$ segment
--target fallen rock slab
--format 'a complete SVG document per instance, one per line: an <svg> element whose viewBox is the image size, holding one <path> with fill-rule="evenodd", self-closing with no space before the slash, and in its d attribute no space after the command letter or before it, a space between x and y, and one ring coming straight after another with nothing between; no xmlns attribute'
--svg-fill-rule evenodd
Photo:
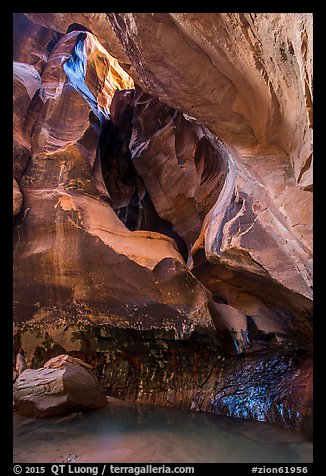
<svg viewBox="0 0 326 476"><path fill-rule="evenodd" d="M101 388L99 383L93 375L85 368L84 363L80 364L79 359L70 358L62 355L54 359L51 359L52 365L47 362L44 367L37 369L26 369L18 378L14 387L14 402L18 412L26 416L39 417L39 418L79 411L83 411L105 407L107 403L104 392ZM53 360L61 363L57 366L53 366Z"/></svg>

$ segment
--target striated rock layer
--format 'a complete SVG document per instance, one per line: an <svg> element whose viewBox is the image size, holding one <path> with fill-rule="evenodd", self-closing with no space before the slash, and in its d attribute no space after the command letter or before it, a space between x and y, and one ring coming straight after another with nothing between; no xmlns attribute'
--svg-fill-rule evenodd
<svg viewBox="0 0 326 476"><path fill-rule="evenodd" d="M108 15L112 26L147 89L168 104L177 105L185 112L195 116L220 138L234 145L277 144L289 154L297 183L308 188L312 147L312 14L271 14L234 13L228 14L154 13L148 20L148 14L136 13L113 13Z"/></svg>
<svg viewBox="0 0 326 476"><path fill-rule="evenodd" d="M112 200L112 205L122 221L131 229L147 228L168 234L176 240L182 253L194 275L211 291L214 302L210 301L210 311L219 334L226 328L229 334L233 327L238 331L247 329L247 316L254 320L257 327L265 332L275 332L281 337L294 337L306 346L310 343L310 318L311 304L308 272L303 274L303 259L309 268L309 260L298 243L286 228L268 192L262 192L246 173L246 182L243 177L245 172L241 165L235 164L224 144L214 139L204 127L137 88L135 91L118 92L114 97L111 110L111 137L102 158L105 181ZM172 225L172 230L163 229L165 221ZM239 188L245 184L248 194ZM238 318L233 318L236 309Z"/></svg>
<svg viewBox="0 0 326 476"><path fill-rule="evenodd" d="M155 220L151 219L155 211L159 218L172 225L175 239L181 238L186 245L189 254L194 243L199 236L203 220L218 198L228 172L228 153L223 144L213 138L203 126L191 121L187 117L136 87L136 90L116 91L111 108L111 136L104 152L102 161L107 188L112 198L112 205L121 220L129 227L134 229L155 227Z"/></svg>
<svg viewBox="0 0 326 476"><path fill-rule="evenodd" d="M311 432L311 314L312 310L311 111L311 18L309 14L100 14L29 14L15 15L14 80L14 290L15 349L23 346L31 368L42 366L49 358L63 353L78 357L92 365L111 396L278 423Z"/></svg>

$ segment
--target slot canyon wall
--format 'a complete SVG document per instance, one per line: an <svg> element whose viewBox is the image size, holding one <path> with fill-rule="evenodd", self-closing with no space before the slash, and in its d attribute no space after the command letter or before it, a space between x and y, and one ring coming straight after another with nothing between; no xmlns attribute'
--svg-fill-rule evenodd
<svg viewBox="0 0 326 476"><path fill-rule="evenodd" d="M276 423L312 434L312 14L75 13L15 13L13 58L14 122L13 154L14 166L14 353L23 346L29 366L36 368L55 355L67 353L92 365L108 394L121 398Z"/></svg>

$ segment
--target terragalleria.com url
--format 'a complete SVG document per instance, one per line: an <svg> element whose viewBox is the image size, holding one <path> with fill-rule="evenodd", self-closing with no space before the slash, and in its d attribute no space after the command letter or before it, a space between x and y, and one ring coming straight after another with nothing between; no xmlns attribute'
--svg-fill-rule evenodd
<svg viewBox="0 0 326 476"><path fill-rule="evenodd" d="M95 476L99 474L103 476L106 474L131 474L138 476L141 474L194 474L194 466L176 466L173 468L164 465L153 465L149 464L140 466L126 466L104 465L101 469L96 466L84 466L86 467L71 465L57 464L51 466L51 472L56 476L63 474L91 474Z"/></svg>

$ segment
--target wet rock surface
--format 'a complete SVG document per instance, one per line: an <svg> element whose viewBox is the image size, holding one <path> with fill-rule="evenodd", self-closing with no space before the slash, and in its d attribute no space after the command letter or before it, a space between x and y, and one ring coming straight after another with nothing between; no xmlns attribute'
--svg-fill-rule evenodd
<svg viewBox="0 0 326 476"><path fill-rule="evenodd" d="M306 355L292 349L274 348L273 352L259 353L245 356L241 359L235 358L226 360L217 370L214 381L206 382L201 391L195 399L193 407L201 411L212 411L213 413L261 421L267 421L279 423L288 428L301 429L310 437L312 437L312 363L310 355Z"/></svg>
<svg viewBox="0 0 326 476"><path fill-rule="evenodd" d="M14 351L23 346L31 372L51 358L63 353L83 359L91 365L111 395L133 400L278 423L311 432L312 257L311 162L311 20L309 14L290 14L285 26L283 13L268 17L264 14L29 14L15 14L14 88Z"/></svg>
<svg viewBox="0 0 326 476"><path fill-rule="evenodd" d="M103 383L109 395L128 400L196 411L276 423L286 427L304 431L310 438L312 434L312 361L310 353L289 345L280 345L274 341L272 346L253 352L243 349L238 355L226 356L220 344L218 335L203 328L192 330L184 324L178 331L170 321L164 329L153 325L145 330L136 324L126 323L118 328L111 325L92 325L80 322L68 325L58 323L54 325L43 325L43 331L36 325L28 324L16 331L15 344L30 350L28 365L38 367L53 355L64 352L81 359L93 367L98 379Z"/></svg>

